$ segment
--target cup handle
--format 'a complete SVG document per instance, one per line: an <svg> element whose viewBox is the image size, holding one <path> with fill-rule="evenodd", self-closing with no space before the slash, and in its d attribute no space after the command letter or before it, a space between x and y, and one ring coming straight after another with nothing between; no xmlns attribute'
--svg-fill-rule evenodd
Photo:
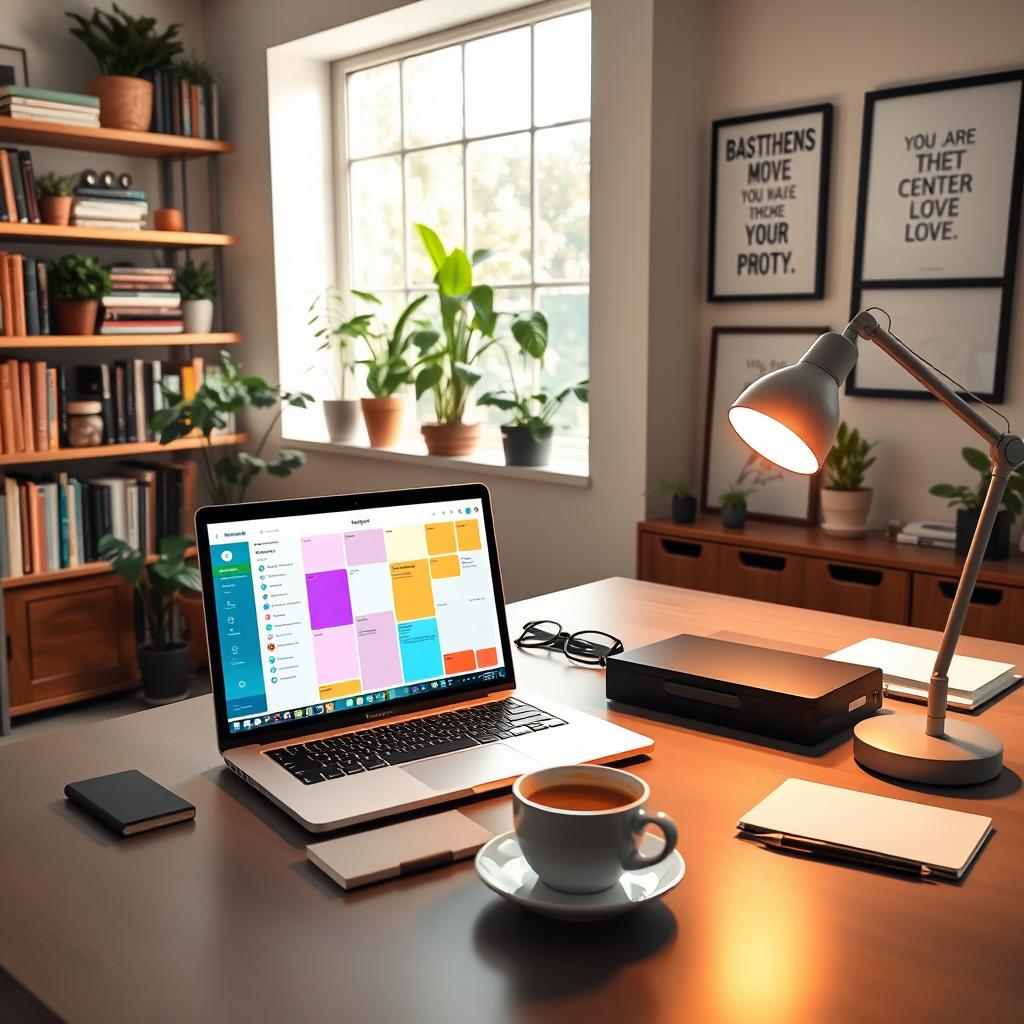
<svg viewBox="0 0 1024 1024"><path fill-rule="evenodd" d="M638 809L634 830L637 835L641 834L649 824L655 826L662 832L664 840L664 847L659 853L652 855L644 855L634 848L624 866L626 871L631 871L653 866L665 859L676 848L678 837L677 829L673 820L663 812L658 812L654 815L649 815L644 808Z"/></svg>

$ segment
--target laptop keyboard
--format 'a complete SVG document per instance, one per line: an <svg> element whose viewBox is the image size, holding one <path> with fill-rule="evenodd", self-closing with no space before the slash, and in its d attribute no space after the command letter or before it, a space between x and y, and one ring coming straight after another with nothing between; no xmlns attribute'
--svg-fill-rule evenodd
<svg viewBox="0 0 1024 1024"><path fill-rule="evenodd" d="M564 721L514 698L502 700L293 745L268 751L267 755L305 784L309 785L483 745L563 725Z"/></svg>

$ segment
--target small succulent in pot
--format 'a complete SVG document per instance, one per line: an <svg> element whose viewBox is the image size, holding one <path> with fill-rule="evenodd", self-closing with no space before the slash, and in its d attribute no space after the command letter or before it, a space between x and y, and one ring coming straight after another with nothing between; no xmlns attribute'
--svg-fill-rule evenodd
<svg viewBox="0 0 1024 1024"><path fill-rule="evenodd" d="M109 273L94 257L78 254L68 254L55 262L49 269L49 282L54 305L55 321L58 335L88 336L95 333L100 300L111 293L111 281Z"/></svg>
<svg viewBox="0 0 1024 1024"><path fill-rule="evenodd" d="M722 523L728 528L739 529L745 527L747 512L747 498L754 492L755 488L743 487L736 484L721 493L718 498Z"/></svg>
<svg viewBox="0 0 1024 1024"><path fill-rule="evenodd" d="M875 463L875 457L871 454L878 442L869 442L861 436L857 428L850 428L845 422L841 422L832 448L824 464L829 481L821 490L822 518L822 530L829 535L848 537L860 537L866 534L873 493L871 489L863 486L867 470Z"/></svg>
<svg viewBox="0 0 1024 1024"><path fill-rule="evenodd" d="M666 494L671 496L671 514L673 522L680 524L689 524L695 522L697 510L697 502L685 478L680 477L670 480L662 480L645 492L645 496L652 496Z"/></svg>
<svg viewBox="0 0 1024 1024"><path fill-rule="evenodd" d="M196 334L208 334L212 329L214 305L217 289L216 279L209 263L188 261L176 272L176 286L182 298L183 329L185 333Z"/></svg>
<svg viewBox="0 0 1024 1024"><path fill-rule="evenodd" d="M44 223L53 226L68 226L73 200L73 182L70 177L53 172L49 172L37 178L36 187L40 202L40 212Z"/></svg>

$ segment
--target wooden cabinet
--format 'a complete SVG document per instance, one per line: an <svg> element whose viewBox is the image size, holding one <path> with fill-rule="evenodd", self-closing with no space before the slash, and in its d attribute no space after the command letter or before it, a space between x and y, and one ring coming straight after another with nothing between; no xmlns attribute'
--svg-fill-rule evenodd
<svg viewBox="0 0 1024 1024"><path fill-rule="evenodd" d="M830 538L818 529L752 521L741 531L725 529L717 517L702 516L692 525L679 525L663 519L638 524L638 577L644 580L888 622L943 630L962 562L953 552L899 545L878 534L855 540ZM969 635L1018 643L1024 642L1024 558L1014 556L1002 562L985 562L964 631Z"/></svg>

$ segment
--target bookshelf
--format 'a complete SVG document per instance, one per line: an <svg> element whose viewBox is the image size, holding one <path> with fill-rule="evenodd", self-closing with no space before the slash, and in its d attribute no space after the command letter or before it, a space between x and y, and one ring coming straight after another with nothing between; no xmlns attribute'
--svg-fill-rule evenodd
<svg viewBox="0 0 1024 1024"><path fill-rule="evenodd" d="M90 562L71 568L61 569L50 572L14 577L10 577L5 580L5 589L12 590L41 583L49 583L111 573L108 562ZM147 556L146 563L153 564L156 560L156 555ZM192 548L187 552L187 556L195 556L196 548Z"/></svg>
<svg viewBox="0 0 1024 1024"><path fill-rule="evenodd" d="M217 332L206 334L130 335L98 335L76 336L55 335L35 336L0 336L0 350L15 348L22 350L64 349L79 349L88 350L104 348L133 347L219 346L236 344L241 341L241 334L236 332Z"/></svg>
<svg viewBox="0 0 1024 1024"><path fill-rule="evenodd" d="M101 458L122 458L148 454L186 450L199 448L205 443L200 436L183 438L165 445L155 442L137 442L122 444L110 444L85 448L63 448L6 455L0 455L0 467L31 465L42 463L72 461ZM241 444L248 439L248 435L239 433L212 437L209 442L215 447Z"/></svg>
<svg viewBox="0 0 1024 1024"><path fill-rule="evenodd" d="M8 239L31 243L66 244L120 245L150 248L185 248L224 247L233 245L237 242L234 236L217 232L134 230L57 226L42 224L0 222L0 245Z"/></svg>

